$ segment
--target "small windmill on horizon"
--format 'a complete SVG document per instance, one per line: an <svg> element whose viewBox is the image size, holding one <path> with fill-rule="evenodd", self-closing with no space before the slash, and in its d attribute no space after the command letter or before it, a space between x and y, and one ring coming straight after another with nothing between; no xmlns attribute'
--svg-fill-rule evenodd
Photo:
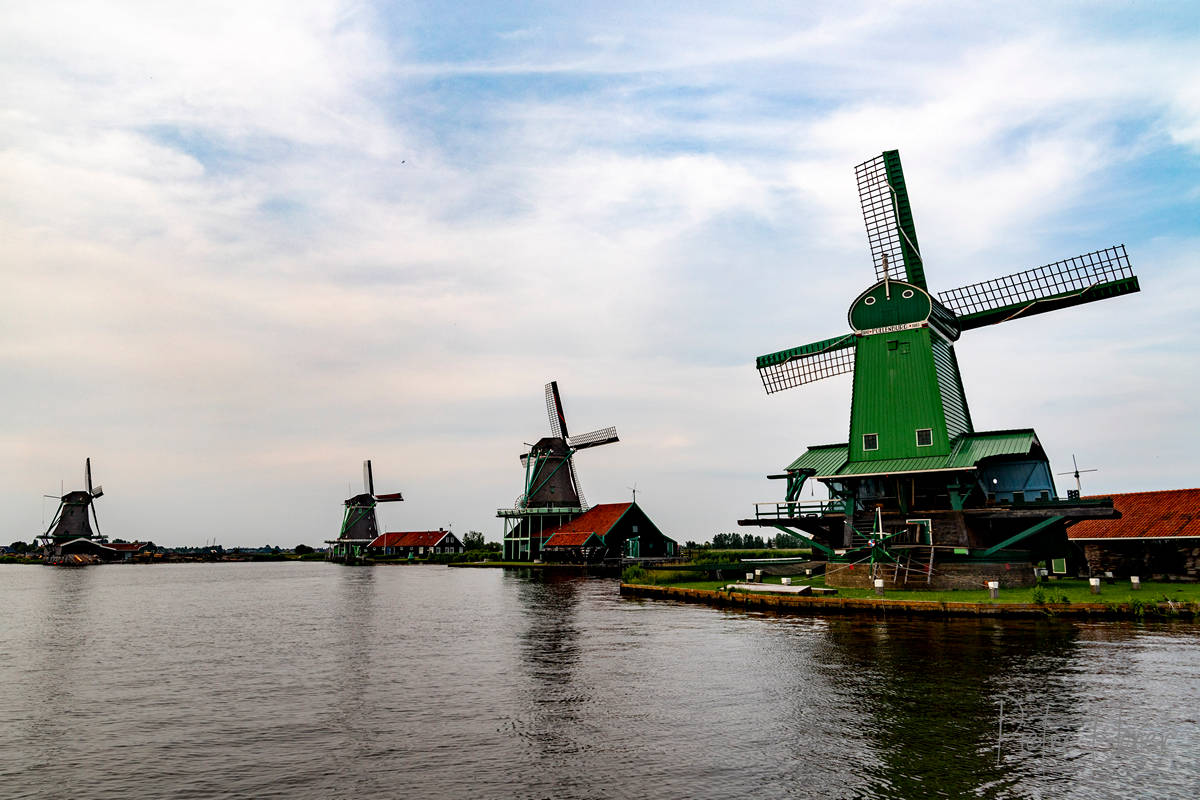
<svg viewBox="0 0 1200 800"><path fill-rule="evenodd" d="M374 485L372 463L369 459L363 462L363 492L344 500L345 510L338 539L325 541L331 546L329 553L329 559L349 564L356 563L362 558L363 550L379 536L376 508L377 503L399 502L404 500L401 493L376 494Z"/></svg>

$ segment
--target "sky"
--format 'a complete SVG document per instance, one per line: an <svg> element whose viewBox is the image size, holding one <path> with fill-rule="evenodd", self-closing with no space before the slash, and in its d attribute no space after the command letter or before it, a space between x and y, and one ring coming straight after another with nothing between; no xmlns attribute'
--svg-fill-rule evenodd
<svg viewBox="0 0 1200 800"><path fill-rule="evenodd" d="M782 494L782 482L765 480L810 446L847 440L849 375L766 396L754 367L755 356L845 333L848 305L874 278L852 169L886 149L900 150L929 285L935 293L1124 242L1142 286L1141 293L965 333L956 348L976 429L1035 428L1058 473L1078 457L1086 494L1197 487L1200 299L1200 11L1193 3L730 3L116 2L9 1L0 20L0 540L28 540L45 530L62 489L80 488L85 456L106 493L96 504L102 533L166 545L317 545L338 533L344 499L361 487L361 461L373 459L377 491L403 491L406 501L379 507L386 530L478 530L499 540L497 512L522 492L524 444L549 434L542 386L557 379L572 433L615 424L622 441L577 455L583 489L590 503L638 501L669 537L703 542Z"/></svg>

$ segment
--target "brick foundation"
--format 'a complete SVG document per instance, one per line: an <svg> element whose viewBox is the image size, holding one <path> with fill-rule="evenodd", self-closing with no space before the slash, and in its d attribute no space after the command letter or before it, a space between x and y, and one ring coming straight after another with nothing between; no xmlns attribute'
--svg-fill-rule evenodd
<svg viewBox="0 0 1200 800"><path fill-rule="evenodd" d="M974 589L986 588L986 581L998 581L1001 588L1021 588L1034 586L1037 582L1030 562L990 563L935 563L932 578L927 584L925 575L910 571L905 582L905 571L901 568L898 581L894 580L894 569L881 566L878 576L885 580L885 589L921 590ZM841 588L874 588L870 565L858 564L851 569L850 565L830 562L826 567L825 582L827 586Z"/></svg>

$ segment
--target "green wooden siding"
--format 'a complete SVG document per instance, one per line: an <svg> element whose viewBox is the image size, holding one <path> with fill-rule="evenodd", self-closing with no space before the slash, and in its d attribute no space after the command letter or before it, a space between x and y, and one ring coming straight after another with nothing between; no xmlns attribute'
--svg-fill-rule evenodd
<svg viewBox="0 0 1200 800"><path fill-rule="evenodd" d="M849 448L849 462L940 456L949 456L951 442L947 429L935 360L931 344L931 332L927 327L908 330L875 334L860 338L856 351ZM916 430L926 428L932 430L932 445L923 447L916 446ZM878 450L864 450L863 434L878 434Z"/></svg>
<svg viewBox="0 0 1200 800"><path fill-rule="evenodd" d="M972 429L971 421L955 353L951 345L935 334L931 339L932 350L936 366L938 385L944 410L947 435L952 440L964 433L970 433Z"/></svg>

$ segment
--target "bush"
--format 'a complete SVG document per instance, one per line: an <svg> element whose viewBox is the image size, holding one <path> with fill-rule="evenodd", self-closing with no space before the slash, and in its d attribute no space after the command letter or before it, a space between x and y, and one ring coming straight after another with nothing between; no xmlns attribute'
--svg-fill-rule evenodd
<svg viewBox="0 0 1200 800"><path fill-rule="evenodd" d="M1031 596L1032 602L1038 605L1045 605L1047 601L1047 598L1045 590L1041 585L1036 585L1031 591Z"/></svg>
<svg viewBox="0 0 1200 800"><path fill-rule="evenodd" d="M622 583L637 584L647 584L651 583L649 575L640 565L631 565L623 570L621 577Z"/></svg>

